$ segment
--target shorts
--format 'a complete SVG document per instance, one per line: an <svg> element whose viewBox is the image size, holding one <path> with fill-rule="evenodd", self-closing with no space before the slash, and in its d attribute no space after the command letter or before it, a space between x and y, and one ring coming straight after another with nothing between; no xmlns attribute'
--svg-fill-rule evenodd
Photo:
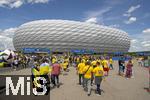
<svg viewBox="0 0 150 100"><path fill-rule="evenodd" d="M109 69L110 68L103 68L105 72L106 70L108 73Z"/></svg>

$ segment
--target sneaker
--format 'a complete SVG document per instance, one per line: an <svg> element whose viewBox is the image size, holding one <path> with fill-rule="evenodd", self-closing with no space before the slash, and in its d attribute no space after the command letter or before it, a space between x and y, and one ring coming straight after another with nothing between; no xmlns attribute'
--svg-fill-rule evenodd
<svg viewBox="0 0 150 100"><path fill-rule="evenodd" d="M131 76L132 80L134 77L135 76Z"/></svg>
<svg viewBox="0 0 150 100"><path fill-rule="evenodd" d="M36 90L37 92L36 88L33 88L33 95L36 96L37 96L37 93Z"/></svg>
<svg viewBox="0 0 150 100"><path fill-rule="evenodd" d="M96 94L97 96L101 96L101 94Z"/></svg>
<svg viewBox="0 0 150 100"><path fill-rule="evenodd" d="M54 88L57 86L55 85L51 86Z"/></svg>
<svg viewBox="0 0 150 100"><path fill-rule="evenodd" d="M57 88L61 87L59 86L61 85L57 85Z"/></svg>
<svg viewBox="0 0 150 100"><path fill-rule="evenodd" d="M88 91L87 88L84 88L84 91L87 92Z"/></svg>
<svg viewBox="0 0 150 100"><path fill-rule="evenodd" d="M90 96L90 94L86 94L89 96Z"/></svg>
<svg viewBox="0 0 150 100"><path fill-rule="evenodd" d="M97 94L97 90L95 90L95 94Z"/></svg>

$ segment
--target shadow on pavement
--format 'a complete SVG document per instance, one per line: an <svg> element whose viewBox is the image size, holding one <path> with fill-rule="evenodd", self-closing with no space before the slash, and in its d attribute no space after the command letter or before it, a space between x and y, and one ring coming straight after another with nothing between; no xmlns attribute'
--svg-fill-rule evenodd
<svg viewBox="0 0 150 100"><path fill-rule="evenodd" d="M59 85L57 86L50 86L50 91L56 88L58 88L63 85L63 83L59 83Z"/></svg>

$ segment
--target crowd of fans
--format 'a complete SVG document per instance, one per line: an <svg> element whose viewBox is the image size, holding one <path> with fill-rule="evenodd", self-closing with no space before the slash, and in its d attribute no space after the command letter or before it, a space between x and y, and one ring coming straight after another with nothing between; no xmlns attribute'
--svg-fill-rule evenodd
<svg viewBox="0 0 150 100"><path fill-rule="evenodd" d="M109 71L114 69L113 63L114 63L113 59L111 57L95 56L88 55L76 56L58 56L54 55L50 57L46 56L32 56L33 63L32 68L32 73L34 76L37 75L43 75L48 74L50 77L51 87L53 88L57 87L58 89L60 85L59 79L59 75L64 75L69 72L69 67L75 67L79 80L79 85L81 85L86 92L87 90L87 95L90 96L91 92L91 86L93 86L95 82L96 88L97 86L96 93L99 95L101 95L101 84L102 80L105 80L109 75ZM123 58L118 61L119 68L118 73L118 75L125 76L126 78L130 78L133 76L132 71L133 64L132 60L129 60L126 65L125 62L125 60Z"/></svg>
<svg viewBox="0 0 150 100"><path fill-rule="evenodd" d="M51 88L55 88L55 87L59 88L60 84L59 80L59 76L62 74L63 75L67 75L68 72L69 74L69 67L74 67L76 70L77 75L79 79L79 85L86 91L88 96L92 95L91 94L91 88L95 83L96 87L96 91L95 89L96 94L101 95L101 82L106 79L109 75L109 71L114 69L117 66L114 66L114 62L112 58L112 57L107 56L103 56L85 55L70 56L64 55L54 55L50 56L46 55L30 55L16 54L13 58L12 63L11 61L10 66L15 70L21 68L25 68L29 67L31 68L32 78L36 77L37 76L44 75L48 76L48 80L50 80L50 86ZM122 55L118 61L118 66L120 67L116 69L118 69L118 75L126 77L127 79L129 78L133 78L133 63L132 59L130 59L127 61L126 62ZM137 59L139 66L143 66L143 62L144 62L143 58L139 58Z"/></svg>

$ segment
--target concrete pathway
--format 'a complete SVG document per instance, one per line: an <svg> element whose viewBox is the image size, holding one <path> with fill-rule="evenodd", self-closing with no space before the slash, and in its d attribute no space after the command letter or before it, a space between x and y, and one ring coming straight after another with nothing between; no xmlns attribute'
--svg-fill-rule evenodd
<svg viewBox="0 0 150 100"><path fill-rule="evenodd" d="M148 70L145 68L139 67L136 62L135 60L133 71L134 69L134 78L130 79L127 79L123 77L117 75L118 67L117 62L114 63L115 70L111 70L110 73L110 74L106 80L102 82L102 90L104 91L101 96L97 96L94 92L95 86L92 87L92 93L90 97L88 97L86 93L81 86L78 85L78 75L77 77L75 68L71 67L69 69L68 75L61 75L60 78L61 85L60 88L56 88L51 90L50 93L50 100L150 100L150 94L144 90L144 87L148 87L149 83L148 76ZM31 73L31 69L29 68L21 70L17 71L14 71L3 73L3 75L30 75Z"/></svg>

